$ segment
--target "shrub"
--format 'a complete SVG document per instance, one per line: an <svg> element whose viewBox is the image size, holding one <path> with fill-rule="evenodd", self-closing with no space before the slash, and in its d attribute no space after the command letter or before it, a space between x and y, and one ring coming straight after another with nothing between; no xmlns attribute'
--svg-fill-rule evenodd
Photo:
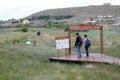
<svg viewBox="0 0 120 80"><path fill-rule="evenodd" d="M21 31L21 28L18 28L13 31L17 32Z"/></svg>
<svg viewBox="0 0 120 80"><path fill-rule="evenodd" d="M68 27L70 26L68 26L64 28L64 31L68 31Z"/></svg>
<svg viewBox="0 0 120 80"><path fill-rule="evenodd" d="M20 27L22 28L18 28L13 31L17 32L28 32L28 28L26 27Z"/></svg>
<svg viewBox="0 0 120 80"><path fill-rule="evenodd" d="M30 24L28 23L24 24L23 25L23 26L28 27L30 27Z"/></svg>
<svg viewBox="0 0 120 80"><path fill-rule="evenodd" d="M22 27L21 30L21 32L27 32L28 30L28 28L24 27Z"/></svg>
<svg viewBox="0 0 120 80"><path fill-rule="evenodd" d="M16 28L19 28L23 26L21 23L18 23L16 26Z"/></svg>

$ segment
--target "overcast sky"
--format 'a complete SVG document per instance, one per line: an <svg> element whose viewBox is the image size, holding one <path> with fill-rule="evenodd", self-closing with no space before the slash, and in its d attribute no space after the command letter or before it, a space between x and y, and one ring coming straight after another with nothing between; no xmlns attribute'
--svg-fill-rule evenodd
<svg viewBox="0 0 120 80"><path fill-rule="evenodd" d="M87 6L90 5L102 5L104 3L111 3L113 5L120 5L120 0L0 0L0 20L5 20L13 18L17 19L25 17L34 13L37 12L48 9L60 8L73 7Z"/></svg>

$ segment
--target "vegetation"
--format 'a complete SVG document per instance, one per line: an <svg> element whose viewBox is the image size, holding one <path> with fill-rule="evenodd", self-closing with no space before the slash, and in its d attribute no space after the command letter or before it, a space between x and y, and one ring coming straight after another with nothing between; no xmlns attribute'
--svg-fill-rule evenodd
<svg viewBox="0 0 120 80"><path fill-rule="evenodd" d="M53 19L57 20L68 19L74 17L73 15L65 15L67 16L63 15L57 16L58 15L55 16L47 15L44 15L40 16L33 16L30 18L28 19L31 20L42 20L40 19L45 20Z"/></svg>
<svg viewBox="0 0 120 80"><path fill-rule="evenodd" d="M15 31L27 32L28 31L28 27L31 25L27 23L28 24L18 23L16 26L17 30L16 28Z"/></svg>
<svg viewBox="0 0 120 80"><path fill-rule="evenodd" d="M64 31L67 31L67 29L69 25L68 24L64 24L60 23L62 24L57 23L47 22L49 23L45 25L44 28L55 28L64 29Z"/></svg>
<svg viewBox="0 0 120 80"><path fill-rule="evenodd" d="M7 29L0 29L0 55L0 80L107 80L105 79L112 80L119 80L120 78L119 73L120 75L120 69L118 65L112 64L114 65L102 64L92 64L88 63L84 64L61 63L57 62L51 62L49 61L49 57L57 56L57 52L55 48L55 42L54 38L57 36L64 36L68 34L68 33L63 30L65 29L52 27L52 28L47 29L45 28L35 28L34 30L38 30L40 30L42 34L41 35L40 37L36 36L36 32L33 31L33 29L31 28L27 28L29 29L28 32L24 33L20 32L14 32L15 28ZM104 30L104 49L105 49L104 53L107 55L108 55L120 58L120 51L119 53L120 47L120 36L119 38L120 34L111 30L108 30L106 27ZM82 32L80 31L80 33L83 38L84 33L89 34L89 36L92 40L92 46L90 50L90 52L99 52L99 31L92 31ZM17 44L13 44L12 40L13 40L16 39L20 41L24 40L33 42L35 39L37 42L36 46L32 45L34 44L29 45L25 44L25 42ZM72 32L71 36L72 42L73 40L72 45L74 44L75 34L75 32ZM64 50L60 50L61 56L64 55ZM75 50L76 49L72 48L72 53L75 54ZM10 42L6 44L6 40ZM84 49L81 50L84 52Z"/></svg>

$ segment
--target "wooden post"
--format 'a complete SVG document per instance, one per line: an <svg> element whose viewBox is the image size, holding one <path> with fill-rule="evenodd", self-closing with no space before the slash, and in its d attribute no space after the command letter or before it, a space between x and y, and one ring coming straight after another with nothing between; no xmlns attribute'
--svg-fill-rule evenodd
<svg viewBox="0 0 120 80"><path fill-rule="evenodd" d="M66 56L67 58L67 49L65 49Z"/></svg>
<svg viewBox="0 0 120 80"><path fill-rule="evenodd" d="M103 54L103 28L101 28L100 31L100 37L101 39L100 44L101 54Z"/></svg>
<svg viewBox="0 0 120 80"><path fill-rule="evenodd" d="M38 43L37 42L35 39L33 42L34 46Z"/></svg>
<svg viewBox="0 0 120 80"><path fill-rule="evenodd" d="M69 40L69 48L68 52L71 56L71 41L70 34L70 30L68 30L68 34Z"/></svg>
<svg viewBox="0 0 120 80"><path fill-rule="evenodd" d="M68 50L70 49L66 48L65 51L66 53L66 57L70 56L69 55Z"/></svg>

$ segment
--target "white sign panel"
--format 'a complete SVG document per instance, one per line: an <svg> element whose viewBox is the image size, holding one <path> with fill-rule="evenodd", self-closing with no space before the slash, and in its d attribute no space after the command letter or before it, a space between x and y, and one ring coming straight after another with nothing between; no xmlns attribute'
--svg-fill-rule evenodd
<svg viewBox="0 0 120 80"><path fill-rule="evenodd" d="M69 39L59 39L61 40L56 40L56 49L62 49L69 48Z"/></svg>

